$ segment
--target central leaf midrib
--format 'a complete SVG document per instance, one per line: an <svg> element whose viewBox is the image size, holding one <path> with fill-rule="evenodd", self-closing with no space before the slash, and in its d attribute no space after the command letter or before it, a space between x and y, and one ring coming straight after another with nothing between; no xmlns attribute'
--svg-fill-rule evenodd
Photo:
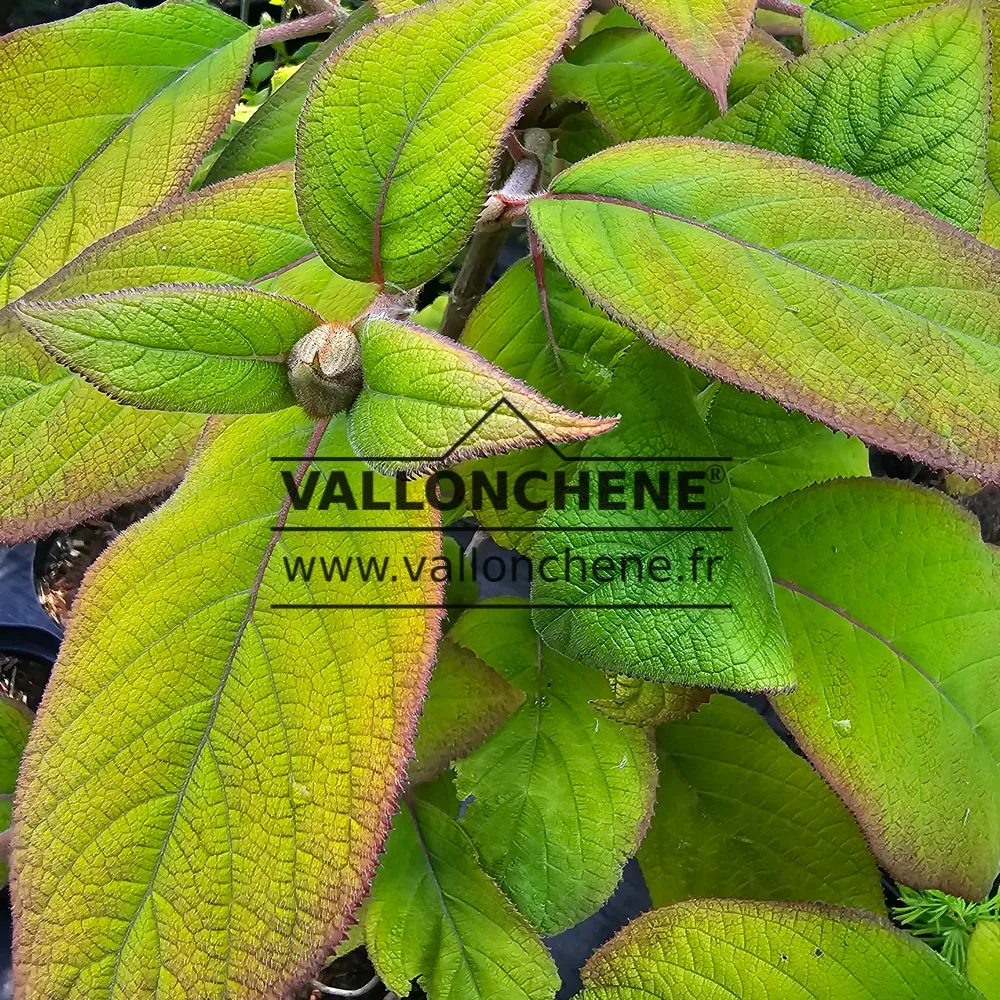
<svg viewBox="0 0 1000 1000"><path fill-rule="evenodd" d="M179 789L175 808L167 828L163 834L161 847L148 879L148 884L122 936L121 942L116 952L115 963L108 985L108 1000L112 1000L125 947L147 902L152 898L155 884L178 821L186 794L202 752L208 745L223 693L241 645L244 634L251 623L265 572L271 557L281 538L281 534L291 508L291 494L283 502L270 538L259 563L257 572L249 590L247 609L238 627L218 685L212 697L212 707L201 738L192 756L191 762ZM316 424L305 450L296 477L299 482L315 455L329 422L329 418Z"/></svg>
<svg viewBox="0 0 1000 1000"><path fill-rule="evenodd" d="M994 766L1000 769L1000 764L993 752L992 748L980 731L978 727L956 701L944 690L939 681L913 658L898 648L890 639L852 615L844 608L788 580L775 576L773 582L789 591L815 603L873 638L881 644L901 662L905 663L917 672L934 690L942 700L951 707L983 746Z"/></svg>
<svg viewBox="0 0 1000 1000"><path fill-rule="evenodd" d="M10 273L13 266L45 221L62 201L73 186L99 157L105 152L124 131L131 127L144 111L161 96L185 78L205 62L244 37L244 33L228 39L216 48L212 49L157 90L122 122L85 160L64 185L18 246L13 250L9 259L0 272L0 283L6 283L8 292L10 285ZM4 292L4 302L8 293Z"/></svg>
<svg viewBox="0 0 1000 1000"><path fill-rule="evenodd" d="M449 78L459 64L471 53L480 46L499 28L524 10L526 3L522 3L519 7L504 16L492 25L470 45L466 45L455 59L433 85L409 122L397 145L382 184L373 219L373 277L380 283L383 279L383 267L382 244L383 219L390 186L393 180L397 166L405 148L431 100Z"/></svg>
<svg viewBox="0 0 1000 1000"><path fill-rule="evenodd" d="M880 301L890 308L914 317L923 323L951 335L951 341L962 350L963 355L969 356L960 342L962 338L977 341L990 350L1000 351L1000 342L992 342L967 331L947 325L938 320L924 315L888 298L884 294L817 270L782 254L778 250L745 240L702 221L656 208L638 201L632 201L616 197L576 192L548 192L537 200L578 201L594 204L608 204L666 218L705 231L746 249L759 252L837 286ZM906 286L891 291L905 290Z"/></svg>

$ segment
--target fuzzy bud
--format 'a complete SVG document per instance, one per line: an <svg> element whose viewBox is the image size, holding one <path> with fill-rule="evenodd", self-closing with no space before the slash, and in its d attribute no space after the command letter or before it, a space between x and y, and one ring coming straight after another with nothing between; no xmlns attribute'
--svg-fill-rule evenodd
<svg viewBox="0 0 1000 1000"><path fill-rule="evenodd" d="M327 417L346 411L361 392L363 385L360 344L352 329L347 325L330 323L313 329L296 343L288 355L288 382L298 402L309 415L315 417Z"/></svg>

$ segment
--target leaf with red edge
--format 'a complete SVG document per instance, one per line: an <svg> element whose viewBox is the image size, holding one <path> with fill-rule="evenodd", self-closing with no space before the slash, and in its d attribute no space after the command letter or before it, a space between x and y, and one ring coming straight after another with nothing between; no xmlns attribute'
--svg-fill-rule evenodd
<svg viewBox="0 0 1000 1000"><path fill-rule="evenodd" d="M915 888L935 888L976 901L986 895L997 876L1000 860L1000 551L982 542L977 521L947 496L890 479L855 479L820 484L775 500L751 515L751 524L774 577L777 602L796 664L799 683L794 693L774 697L774 704L809 759L854 811L880 864L897 880Z"/></svg>
<svg viewBox="0 0 1000 1000"><path fill-rule="evenodd" d="M623 5L664 40L679 59L714 95L722 111L727 110L727 90L729 79L752 27L756 0L623 0Z"/></svg>
<svg viewBox="0 0 1000 1000"><path fill-rule="evenodd" d="M387 474L402 473L412 476L473 457L501 453L509 450L586 439L615 427L618 417L591 418L555 405L535 390L500 371L475 352L427 329L374 316L358 329L365 385L348 416L348 432L354 449L374 468Z"/></svg>
<svg viewBox="0 0 1000 1000"><path fill-rule="evenodd" d="M539 84L586 6L584 0L437 0L367 26L333 54L317 76L300 117L297 160L297 191L303 224L324 260L345 277L413 288L433 277L456 255L472 231L487 195L500 148L522 105Z"/></svg>
<svg viewBox="0 0 1000 1000"><path fill-rule="evenodd" d="M592 301L662 346L713 375L772 398L872 444L968 475L1000 481L1000 253L916 206L849 175L791 157L698 139L657 139L604 151L558 175L550 193L530 202L530 216L545 250Z"/></svg>
<svg viewBox="0 0 1000 1000"><path fill-rule="evenodd" d="M438 637L443 587L426 574L416 582L402 569L402 556L430 561L439 550L436 513L335 509L325 517L341 531L324 537L323 554L348 559L386 558L400 572L325 573L311 535L287 529L314 522L317 513L292 509L278 456L350 455L342 420L315 426L298 409L216 423L180 489L157 511L122 535L94 566L85 582L26 752L19 785L12 864L16 920L15 975L19 995L48 999L73 995L133 998L157 995L243 1000L283 997L317 969L345 932L375 867L402 778ZM364 477L378 503L392 495L393 484L349 463L343 473L360 496ZM377 535L364 528L418 528ZM291 462L300 483L309 463Z"/></svg>

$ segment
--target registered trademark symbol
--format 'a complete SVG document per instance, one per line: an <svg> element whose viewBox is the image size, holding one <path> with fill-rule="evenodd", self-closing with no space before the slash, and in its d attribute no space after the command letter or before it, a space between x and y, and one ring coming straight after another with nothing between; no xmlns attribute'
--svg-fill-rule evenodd
<svg viewBox="0 0 1000 1000"><path fill-rule="evenodd" d="M707 470L707 477L710 483L715 484L721 483L725 477L725 469L720 465L710 465Z"/></svg>

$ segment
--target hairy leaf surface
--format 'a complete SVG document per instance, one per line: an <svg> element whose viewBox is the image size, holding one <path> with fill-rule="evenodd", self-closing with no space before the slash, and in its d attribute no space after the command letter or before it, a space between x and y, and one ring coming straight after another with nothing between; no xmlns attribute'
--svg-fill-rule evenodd
<svg viewBox="0 0 1000 1000"><path fill-rule="evenodd" d="M624 724L653 727L688 716L708 700L712 693L709 689L651 682L623 675L616 675L608 677L613 697L592 701L593 706L610 719Z"/></svg>
<svg viewBox="0 0 1000 1000"><path fill-rule="evenodd" d="M618 429L585 445L574 482L586 473L594 499L588 508L568 496L563 510L555 502L541 516L531 555L539 571L532 580L533 618L545 642L593 667L655 681L750 690L785 688L794 683L794 673L774 603L767 567L725 480L711 484L708 469L725 467L714 459L714 444L696 407L685 367L667 354L638 342L617 365L607 403L623 414ZM669 506L662 510L636 480L644 475ZM681 474L689 476L694 492L684 501L701 506L681 509ZM600 474L617 489L600 504Z"/></svg>
<svg viewBox="0 0 1000 1000"><path fill-rule="evenodd" d="M348 430L354 450L378 470L415 475L444 463L454 463L473 456L541 445L544 438L556 442L579 440L613 428L618 418L591 418L557 407L532 389L493 367L472 351L426 329L382 318L365 320L359 331L366 386L349 413Z"/></svg>
<svg viewBox="0 0 1000 1000"><path fill-rule="evenodd" d="M620 142L657 136L694 134L720 114L715 98L689 72L656 35L646 31L615 27L595 32L574 48L567 60L553 64L549 80L553 97L586 102L595 117L613 141ZM789 51L762 32L755 32L748 40L729 85L729 100L734 104L791 58Z"/></svg>
<svg viewBox="0 0 1000 1000"><path fill-rule="evenodd" d="M578 1000L702 1000L806 1000L835 997L839 1000L978 1000L978 995L960 973L923 944L884 921L859 912L830 906L707 900L679 904L648 913L631 924L588 962L583 971L585 989Z"/></svg>
<svg viewBox="0 0 1000 1000"><path fill-rule="evenodd" d="M811 47L835 43L935 6L941 0L818 0L807 5L802 20L803 33L806 46Z"/></svg>
<svg viewBox="0 0 1000 1000"><path fill-rule="evenodd" d="M1000 865L1000 553L981 542L978 522L943 495L887 480L849 480L818 485L780 499L756 512L751 521L775 578L778 603L793 652L800 683L793 694L775 697L775 705L810 759L856 814L880 863L897 879L916 888L937 888L975 900L987 894Z"/></svg>
<svg viewBox="0 0 1000 1000"><path fill-rule="evenodd" d="M225 181L175 201L92 246L31 293L29 298L47 301L171 282L249 285L261 290L285 295L307 304L329 321L351 322L373 299L377 290L372 284L351 281L336 274L318 258L299 221L294 197L292 165L286 164L266 168Z"/></svg>
<svg viewBox="0 0 1000 1000"><path fill-rule="evenodd" d="M0 40L0 60L5 68L0 83L0 104L5 110L4 132L0 140L0 160L6 164L0 187L0 305L28 291L94 241L131 222L184 188L201 156L228 120L248 67L256 32L207 4L167 3L144 12L121 5L106 5L71 18L17 31Z"/></svg>
<svg viewBox="0 0 1000 1000"><path fill-rule="evenodd" d="M719 121L712 123L701 133L709 138L759 147L821 163L870 180L889 191L909 199L961 227L976 233L982 213L989 81L989 46L984 18L978 2L961 2L940 5L922 14L804 56L779 71Z"/></svg>
<svg viewBox="0 0 1000 1000"><path fill-rule="evenodd" d="M12 543L75 524L122 502L154 494L174 483L183 473L205 419L194 415L142 411L119 404L52 359L30 333L16 321L10 308L0 312L0 539Z"/></svg>
<svg viewBox="0 0 1000 1000"><path fill-rule="evenodd" d="M309 88L321 66L332 53L358 31L375 19L377 13L371 3L366 3L350 15L341 27L320 43L298 68L295 73L266 99L230 141L210 169L206 179L209 184L275 164L294 160L297 122Z"/></svg>
<svg viewBox="0 0 1000 1000"><path fill-rule="evenodd" d="M524 694L467 649L446 638L440 643L414 746L415 758L408 767L407 776L412 784L427 781L446 769L457 759L472 751L524 702Z"/></svg>
<svg viewBox="0 0 1000 1000"><path fill-rule="evenodd" d="M73 524L117 504L164 489L182 473L204 420L198 417L138 410L120 405L53 360L19 324L11 308L0 314L0 537L13 541ZM375 287L339 277L317 258L297 219L290 165L259 171L182 198L95 244L27 296L53 301L89 293L109 292L171 280L246 285L299 298L329 320L350 321L373 299Z"/></svg>
<svg viewBox="0 0 1000 1000"><path fill-rule="evenodd" d="M756 4L753 0L625 0L623 5L644 23L664 39L680 60L714 95L720 108L725 112L727 104L727 84L751 28Z"/></svg>
<svg viewBox="0 0 1000 1000"><path fill-rule="evenodd" d="M526 702L482 746L457 764L459 796L474 796L463 821L482 857L484 866L525 915L546 935L560 932L595 912L617 886L623 865L642 838L652 805L657 773L648 731L612 722L591 706L591 700L609 697L609 685L602 675L544 646L531 625L530 609L494 609L486 601L481 608L467 612L451 631L454 641L468 648L526 694Z"/></svg>
<svg viewBox="0 0 1000 1000"><path fill-rule="evenodd" d="M9 843L15 787L21 759L29 734L33 719L33 715L24 704L7 697L0 697L0 884L5 884L8 876Z"/></svg>
<svg viewBox="0 0 1000 1000"><path fill-rule="evenodd" d="M697 366L878 445L954 471L1000 481L1000 308L996 291L1000 254L925 212L862 181L801 160L702 140L661 138L603 152L557 176L550 195L532 200L530 213L543 244L562 269L603 309Z"/></svg>
<svg viewBox="0 0 1000 1000"><path fill-rule="evenodd" d="M538 390L561 406L584 412L606 412L605 401L614 365L637 336L591 305L550 260L544 264L544 281L551 332L551 338L532 265L527 259L514 264L486 294L469 319L462 336L462 342L511 375ZM546 448L493 456L468 463L462 470L467 477L476 469L494 477L504 471L512 484L522 472L545 471L551 476L557 471L570 472L573 467L553 450ZM476 513L483 524L501 529L491 532L500 543L525 552L530 546L530 528L537 520L540 512L512 504L495 508L484 494L484 507ZM575 455L575 447L568 445L559 448L564 455Z"/></svg>
<svg viewBox="0 0 1000 1000"><path fill-rule="evenodd" d="M76 995L130 998L158 994L205 998L277 998L319 966L343 934L375 864L389 821L433 657L439 613L418 606L440 604L442 587L430 580L338 578L318 572L289 582L283 562L315 553L310 536L286 530L316 513L294 511L273 456L349 454L341 420L322 433L297 408L218 424L179 490L158 511L123 535L88 574L25 756L19 788L13 853L17 981L22 994L43 999ZM357 528L432 526L430 513L330 513L328 522L346 529L325 546L344 558L368 558L375 546ZM377 548L393 561L434 557L438 545L432 532L381 535ZM393 483L376 478L371 487L376 500L391 494ZM355 464L344 472L360 494L362 474ZM379 604L413 605L387 616Z"/></svg>
<svg viewBox="0 0 1000 1000"><path fill-rule="evenodd" d="M737 460L729 467L728 476L734 496L744 510L749 512L779 496L818 482L831 479L866 476L869 472L869 452L860 440L834 431L800 413L787 411L774 402L724 383L713 383L698 395L698 406L705 412L707 425L719 452Z"/></svg>
<svg viewBox="0 0 1000 1000"><path fill-rule="evenodd" d="M323 258L338 272L351 278L415 287L433 276L455 256L472 230L487 193L499 147L521 105L539 83L584 6L582 0L443 0L368 26L334 54L320 72L306 102L299 127L297 188L303 223Z"/></svg>
<svg viewBox="0 0 1000 1000"><path fill-rule="evenodd" d="M654 907L695 898L727 898L835 903L884 915L885 910L879 872L854 818L808 763L791 751L752 708L718 694L692 716L660 727L657 732L657 756L660 772L656 811L638 856Z"/></svg>
<svg viewBox="0 0 1000 1000"><path fill-rule="evenodd" d="M177 284L83 296L54 303L23 301L15 307L18 317L52 354L120 402L145 408L196 413L254 413L282 409L296 403L286 378L286 354L302 336L323 323L319 315L292 300L247 288Z"/></svg>
<svg viewBox="0 0 1000 1000"><path fill-rule="evenodd" d="M481 868L474 846L458 822L432 802L406 801L395 819L376 878L366 921L366 941L373 964L385 983L400 996L407 996L415 978L430 1000L551 1000L560 984L555 965L535 931Z"/></svg>

